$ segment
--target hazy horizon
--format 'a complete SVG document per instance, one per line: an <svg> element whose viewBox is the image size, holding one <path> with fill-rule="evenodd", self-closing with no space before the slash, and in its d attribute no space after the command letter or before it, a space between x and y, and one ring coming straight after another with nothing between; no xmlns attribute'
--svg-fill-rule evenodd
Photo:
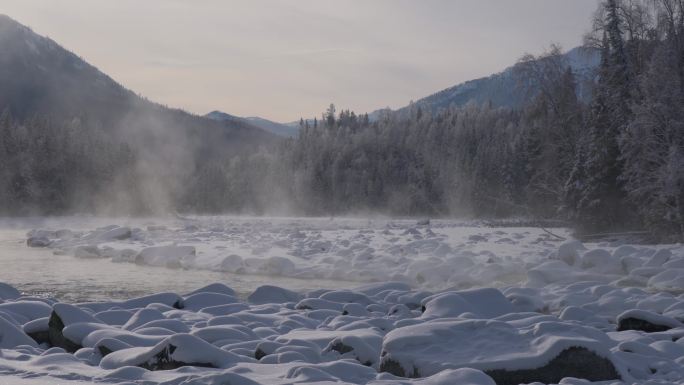
<svg viewBox="0 0 684 385"><path fill-rule="evenodd" d="M526 52L540 53L551 43L558 43L567 50L580 44L597 4L596 0L562 1L528 0L501 3L493 1L384 1L370 2L294 1L232 2L212 1L192 2L152 0L141 3L128 0L113 2L77 0L55 2L44 0L5 0L0 11L71 50L128 88L154 101L200 114L218 110L240 116L258 116L283 123L317 115L330 103L359 112L367 112L386 107L396 108L455 84L501 71L512 64Z"/></svg>

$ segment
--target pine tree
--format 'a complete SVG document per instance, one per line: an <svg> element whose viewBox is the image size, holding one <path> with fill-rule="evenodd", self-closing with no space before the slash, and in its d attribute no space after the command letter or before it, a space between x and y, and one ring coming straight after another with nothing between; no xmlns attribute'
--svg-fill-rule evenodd
<svg viewBox="0 0 684 385"><path fill-rule="evenodd" d="M595 231L630 227L634 221L633 211L626 203L626 195L621 177L624 168L618 140L631 116L629 107L630 99L630 85L627 58L625 54L621 28L620 16L616 0L608 0L604 3L605 11L604 34L602 52L602 58L588 124L588 132L583 143L586 148L578 151L575 166L566 184L565 203L570 215L578 224L582 231Z"/></svg>

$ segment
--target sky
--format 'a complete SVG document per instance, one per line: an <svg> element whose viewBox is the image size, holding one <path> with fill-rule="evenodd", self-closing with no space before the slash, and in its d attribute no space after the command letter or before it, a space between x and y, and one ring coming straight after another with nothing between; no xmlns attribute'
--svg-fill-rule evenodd
<svg viewBox="0 0 684 385"><path fill-rule="evenodd" d="M464 81L496 73L513 64L525 53L540 54L553 42L567 49L580 45L599 0L229 0L1 0L0 11L74 52L128 88L154 101L200 114L218 110L240 116L258 116L281 122L295 121L302 117L319 116L332 101L338 107L362 113L386 107L399 108L415 100Z"/></svg>

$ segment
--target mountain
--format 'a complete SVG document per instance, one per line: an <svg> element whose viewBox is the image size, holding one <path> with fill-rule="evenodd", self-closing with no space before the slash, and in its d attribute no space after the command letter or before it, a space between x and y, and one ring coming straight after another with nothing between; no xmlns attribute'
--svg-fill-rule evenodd
<svg viewBox="0 0 684 385"><path fill-rule="evenodd" d="M260 128L273 134L284 137L296 137L298 133L298 125L293 127L289 125L275 122L259 117L239 117L220 111L213 111L205 115L205 117L216 121L237 122L247 122L247 123Z"/></svg>
<svg viewBox="0 0 684 385"><path fill-rule="evenodd" d="M533 95L522 88L520 84L529 84L531 80L523 77L522 73L516 70L516 64L498 73L487 77L471 80L443 90L418 100L413 104L433 111L452 106L461 106L471 103L483 104L490 103L496 107L504 107L517 108L523 106ZM600 51L594 48L576 47L563 55L564 63L574 71L578 85L578 95L583 101L591 98L586 84L594 79L596 69L600 62ZM369 114L370 120L375 120L387 113L393 112L388 108L377 110ZM407 113L410 105L396 110L399 114Z"/></svg>
<svg viewBox="0 0 684 385"><path fill-rule="evenodd" d="M278 138L245 120L217 121L151 102L127 89L93 66L47 37L41 36L7 16L0 14L0 112L8 109L15 119L22 120L36 116L65 121L76 118L94 122L115 138L124 139L148 153L155 152L167 153L171 151L182 152L200 158L221 158L235 152L248 150L262 144L274 142Z"/></svg>

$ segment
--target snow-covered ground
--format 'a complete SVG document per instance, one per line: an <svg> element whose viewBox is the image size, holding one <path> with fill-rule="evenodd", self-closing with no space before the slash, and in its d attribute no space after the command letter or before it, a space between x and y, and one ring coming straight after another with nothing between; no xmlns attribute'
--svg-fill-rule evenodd
<svg viewBox="0 0 684 385"><path fill-rule="evenodd" d="M584 384L572 377L630 383L684 384L684 245L628 245L620 242L581 244L562 229L492 228L468 222L341 218L283 218L199 217L166 219L108 220L89 218L59 218L0 223L5 230L0 240L0 279L21 289L0 286L0 384L66 383L187 384L481 384L530 382ZM72 288L40 287L42 277L58 280L61 274L72 274ZM20 256L37 266L22 271Z"/></svg>

